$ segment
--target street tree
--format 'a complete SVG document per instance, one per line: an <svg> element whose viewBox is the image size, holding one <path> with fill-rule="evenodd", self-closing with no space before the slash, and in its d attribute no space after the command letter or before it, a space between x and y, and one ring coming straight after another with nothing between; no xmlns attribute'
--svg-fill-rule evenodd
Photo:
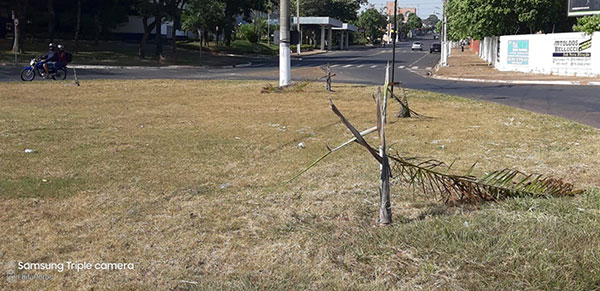
<svg viewBox="0 0 600 291"><path fill-rule="evenodd" d="M435 27L440 20L435 14L431 14L430 16L423 20L423 24L431 27Z"/></svg>
<svg viewBox="0 0 600 291"><path fill-rule="evenodd" d="M551 32L570 31L573 20L566 18L566 1L560 0L492 0L488 1L478 0L461 0L459 1L449 1L446 10L448 21L448 37L452 40L460 40L469 37L477 39L482 39L487 36L495 36L499 35L542 32Z"/></svg>
<svg viewBox="0 0 600 291"><path fill-rule="evenodd" d="M15 18L19 24L14 26L14 34L12 50L13 53L22 53L23 49L24 29L23 29L28 10L29 5L28 0L12 0L11 5Z"/></svg>
<svg viewBox="0 0 600 291"><path fill-rule="evenodd" d="M592 16L588 16L582 17L577 19L577 23L573 26L573 30L575 31L584 32L589 35L590 35L595 32L600 31L600 15L596 15Z"/></svg>
<svg viewBox="0 0 600 291"><path fill-rule="evenodd" d="M198 32L200 39L200 46L206 40L208 32L216 32L215 28L220 25L225 21L225 4L218 0L188 0L187 8L182 17L182 25L185 30Z"/></svg>
<svg viewBox="0 0 600 291"><path fill-rule="evenodd" d="M418 29L422 28L423 24L423 22L421 18L420 18L415 14L410 14L406 23L406 27L407 26L409 30Z"/></svg>
<svg viewBox="0 0 600 291"><path fill-rule="evenodd" d="M358 26L365 32L365 37L369 37L372 44L377 43L377 40L382 38L384 34L387 22L386 17L382 14L375 8L371 7L363 12L359 17L358 22Z"/></svg>
<svg viewBox="0 0 600 291"><path fill-rule="evenodd" d="M225 16L223 24L222 32L225 39L225 43L227 46L231 45L232 38L235 28L236 24L235 22L237 17L240 16L249 17L251 13L253 8L258 7L264 7L265 0L220 0L225 5L224 14Z"/></svg>
<svg viewBox="0 0 600 291"><path fill-rule="evenodd" d="M358 12L361 6L362 5L367 4L367 0L300 0L300 15L321 16L327 16L335 18L344 22L352 22L358 20ZM292 0L291 3L292 13L295 15L296 0Z"/></svg>

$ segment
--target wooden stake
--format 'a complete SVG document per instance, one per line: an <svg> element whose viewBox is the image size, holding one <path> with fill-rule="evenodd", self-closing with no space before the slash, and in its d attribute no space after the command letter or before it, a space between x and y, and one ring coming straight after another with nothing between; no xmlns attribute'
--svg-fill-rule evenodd
<svg viewBox="0 0 600 291"><path fill-rule="evenodd" d="M80 85L76 71L75 67L74 69L73 67L74 75L75 83L77 86L81 86Z"/></svg>
<svg viewBox="0 0 600 291"><path fill-rule="evenodd" d="M380 199L379 217L377 221L380 225L388 225L392 223L391 203L390 194L390 171L389 160L386 152L385 127L387 111L387 103L389 79L390 75L389 72L390 70L389 61L386 67L386 76L384 88L384 92L382 95L380 87L378 90L377 102L378 126L381 144L380 143L379 154L381 159L380 170L381 176Z"/></svg>

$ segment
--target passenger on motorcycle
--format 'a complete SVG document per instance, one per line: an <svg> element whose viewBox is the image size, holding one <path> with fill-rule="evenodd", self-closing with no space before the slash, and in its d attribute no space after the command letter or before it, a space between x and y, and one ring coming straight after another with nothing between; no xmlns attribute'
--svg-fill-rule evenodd
<svg viewBox="0 0 600 291"><path fill-rule="evenodd" d="M55 68L56 62L58 59L58 55L56 52L55 44L51 43L49 45L49 50L46 55L42 58L42 62L45 73L46 73L44 77L47 79L49 78L49 67L51 68Z"/></svg>
<svg viewBox="0 0 600 291"><path fill-rule="evenodd" d="M58 59L56 63L56 68L61 68L66 66L67 62L67 54L65 50L64 51L64 46L59 44L57 47L58 47Z"/></svg>

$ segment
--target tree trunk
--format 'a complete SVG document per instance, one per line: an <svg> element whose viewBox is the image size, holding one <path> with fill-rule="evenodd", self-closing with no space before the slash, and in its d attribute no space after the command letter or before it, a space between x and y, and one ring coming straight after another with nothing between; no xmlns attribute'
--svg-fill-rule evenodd
<svg viewBox="0 0 600 291"><path fill-rule="evenodd" d="M21 26L20 24L18 25L14 25L14 38L13 42L12 53L22 53L21 38ZM16 17L15 20L19 21L18 17L17 19Z"/></svg>
<svg viewBox="0 0 600 291"><path fill-rule="evenodd" d="M233 31L233 27L232 23L227 25L223 28L223 33L225 40L225 44L226 46L230 46L231 44Z"/></svg>
<svg viewBox="0 0 600 291"><path fill-rule="evenodd" d="M177 34L176 32L179 26L179 22L176 18L173 22L173 26L172 33L171 38L172 36L172 54L174 59L176 55L177 44L177 41L176 36L177 38Z"/></svg>
<svg viewBox="0 0 600 291"><path fill-rule="evenodd" d="M94 38L94 44L97 45L99 40L100 33L100 29L101 25L100 24L100 19L99 12L100 14L99 10L94 16L95 35Z"/></svg>
<svg viewBox="0 0 600 291"><path fill-rule="evenodd" d="M52 0L48 0L48 32L50 37L50 41L54 43L55 33L55 21L56 19L54 5L54 1Z"/></svg>
<svg viewBox="0 0 600 291"><path fill-rule="evenodd" d="M138 50L138 57L144 60L145 56L144 48L148 39L150 33L154 28L155 23L156 25L156 21L155 21L149 25L148 24L148 16L144 16L142 19L144 32Z"/></svg>
<svg viewBox="0 0 600 291"><path fill-rule="evenodd" d="M74 39L75 43L75 47L74 51L77 52L78 52L78 48L79 42L78 44L79 38L80 29L81 23L81 1L83 0L77 0L77 19L75 32Z"/></svg>
<svg viewBox="0 0 600 291"><path fill-rule="evenodd" d="M155 29L155 33L156 37L155 36L156 45L155 56L160 57L162 53L162 36L161 31L162 21L162 17L156 16L155 17L156 25Z"/></svg>

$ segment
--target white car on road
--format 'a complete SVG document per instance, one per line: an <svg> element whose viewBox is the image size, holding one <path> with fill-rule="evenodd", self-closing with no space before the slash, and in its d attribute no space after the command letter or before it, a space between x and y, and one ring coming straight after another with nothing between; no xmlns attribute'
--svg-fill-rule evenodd
<svg viewBox="0 0 600 291"><path fill-rule="evenodd" d="M422 43L420 42L413 42L411 48L411 50L421 50L422 52L423 48Z"/></svg>

